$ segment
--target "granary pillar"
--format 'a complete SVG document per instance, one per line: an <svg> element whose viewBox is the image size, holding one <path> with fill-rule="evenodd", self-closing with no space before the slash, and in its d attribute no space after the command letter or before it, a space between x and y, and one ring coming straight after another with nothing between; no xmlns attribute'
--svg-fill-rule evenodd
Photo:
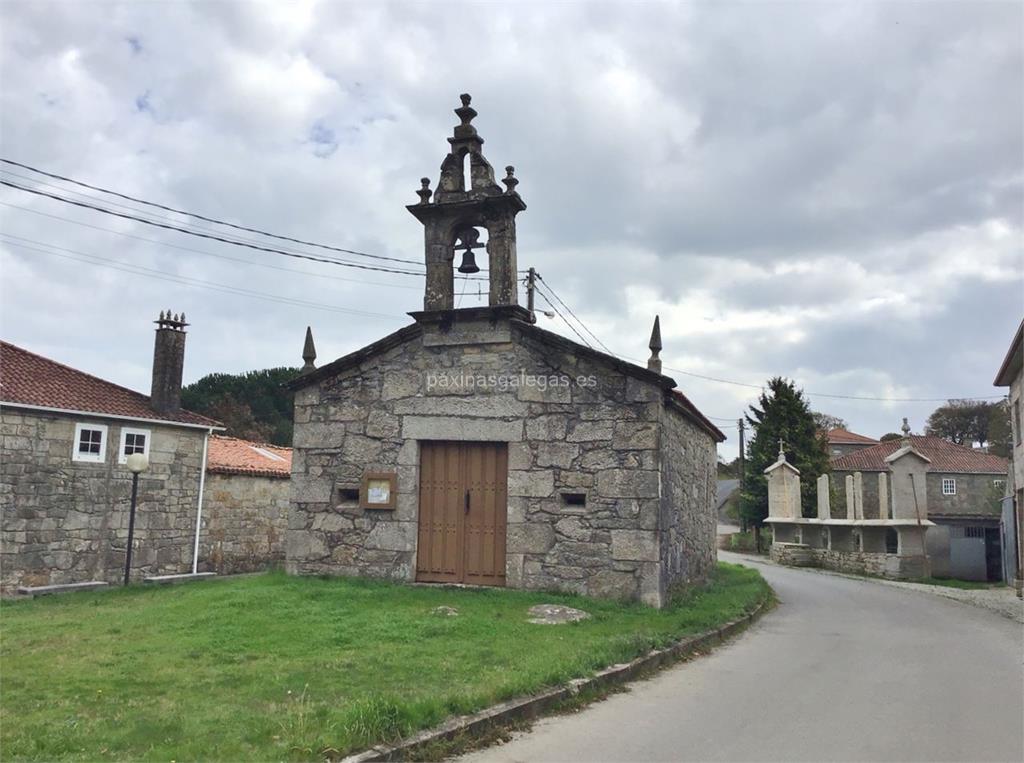
<svg viewBox="0 0 1024 763"><path fill-rule="evenodd" d="M817 519L824 520L830 519L830 482L828 474L821 474L817 480Z"/></svg>

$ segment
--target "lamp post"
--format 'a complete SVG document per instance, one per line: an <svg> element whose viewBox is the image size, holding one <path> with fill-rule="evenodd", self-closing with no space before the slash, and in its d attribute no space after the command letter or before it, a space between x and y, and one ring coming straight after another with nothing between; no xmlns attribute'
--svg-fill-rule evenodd
<svg viewBox="0 0 1024 763"><path fill-rule="evenodd" d="M130 511L124 578L124 585L128 586L131 566L134 529L139 474L148 468L148 458L145 454L137 453L128 456L126 460L127 467L132 473L132 483Z"/></svg>

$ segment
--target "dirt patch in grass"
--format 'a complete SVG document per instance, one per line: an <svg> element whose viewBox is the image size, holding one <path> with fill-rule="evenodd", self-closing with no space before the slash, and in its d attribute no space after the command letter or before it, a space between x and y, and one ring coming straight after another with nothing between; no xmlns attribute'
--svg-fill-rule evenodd
<svg viewBox="0 0 1024 763"><path fill-rule="evenodd" d="M665 609L565 595L495 589L424 588L357 579L294 578L279 573L178 586L79 593L33 601L4 603L0 617L3 727L0 731L4 760L324 760L402 737L446 719L575 678L741 616L769 596L770 590L755 570L721 563L708 586L681 592ZM586 610L592 618L560 626L530 625L526 610L539 603L555 603ZM438 606L456 607L459 617L439 617L431 612Z"/></svg>

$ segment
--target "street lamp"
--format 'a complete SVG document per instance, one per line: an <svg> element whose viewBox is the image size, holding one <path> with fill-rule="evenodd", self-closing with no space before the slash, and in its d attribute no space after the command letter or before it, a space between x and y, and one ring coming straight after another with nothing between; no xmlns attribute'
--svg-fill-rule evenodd
<svg viewBox="0 0 1024 763"><path fill-rule="evenodd" d="M132 472L132 483L130 511L124 579L124 585L128 586L131 564L134 528L139 474L148 468L148 457L141 453L130 454L126 459L127 468Z"/></svg>

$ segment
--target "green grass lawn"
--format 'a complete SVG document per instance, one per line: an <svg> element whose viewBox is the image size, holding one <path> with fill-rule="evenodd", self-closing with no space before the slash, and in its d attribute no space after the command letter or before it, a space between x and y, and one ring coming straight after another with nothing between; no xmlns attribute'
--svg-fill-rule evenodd
<svg viewBox="0 0 1024 763"><path fill-rule="evenodd" d="M332 758L439 723L449 715L464 713L576 677L743 615L771 594L757 571L720 563L709 586L684 593L665 610L565 595L506 590L415 587L368 580L299 578L277 573L175 586L76 593L30 601L3 603L0 613L0 741L3 760L311 760ZM593 619L563 626L528 625L525 610L541 602L562 603L588 610ZM444 617L431 613L439 604L458 608L459 617Z"/></svg>

